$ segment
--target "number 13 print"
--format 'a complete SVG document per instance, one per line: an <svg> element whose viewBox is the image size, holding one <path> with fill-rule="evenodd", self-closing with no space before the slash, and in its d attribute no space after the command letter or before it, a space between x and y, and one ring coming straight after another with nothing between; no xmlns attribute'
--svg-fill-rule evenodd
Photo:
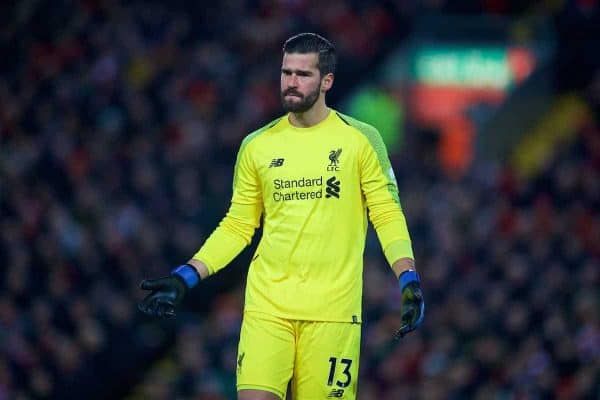
<svg viewBox="0 0 600 400"><path fill-rule="evenodd" d="M337 380L335 383L339 387L345 388L351 383L351 379L350 368L353 360L343 358L339 360L340 364L343 364L344 368L342 373L345 377L344 381ZM332 386L335 374L338 359L335 357L330 357L329 360L330 366L329 375L327 383L328 386Z"/></svg>

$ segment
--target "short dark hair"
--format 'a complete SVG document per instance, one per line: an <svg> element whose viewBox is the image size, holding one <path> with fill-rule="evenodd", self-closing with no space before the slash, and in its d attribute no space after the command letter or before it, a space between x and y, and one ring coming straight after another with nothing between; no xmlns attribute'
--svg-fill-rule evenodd
<svg viewBox="0 0 600 400"><path fill-rule="evenodd" d="M335 47L330 41L315 33L301 33L291 37L283 44L283 53L298 53L302 54L311 53L318 53L318 64L317 66L322 76L326 74L335 72L337 61Z"/></svg>

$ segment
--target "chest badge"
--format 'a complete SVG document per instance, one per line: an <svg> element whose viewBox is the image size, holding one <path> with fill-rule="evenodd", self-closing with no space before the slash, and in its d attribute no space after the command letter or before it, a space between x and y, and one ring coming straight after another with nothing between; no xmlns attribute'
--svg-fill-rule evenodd
<svg viewBox="0 0 600 400"><path fill-rule="evenodd" d="M339 171L340 167L339 166L339 158L342 151L342 150L343 149L339 148L336 150L331 150L329 154L329 159L330 163L327 167L327 171Z"/></svg>

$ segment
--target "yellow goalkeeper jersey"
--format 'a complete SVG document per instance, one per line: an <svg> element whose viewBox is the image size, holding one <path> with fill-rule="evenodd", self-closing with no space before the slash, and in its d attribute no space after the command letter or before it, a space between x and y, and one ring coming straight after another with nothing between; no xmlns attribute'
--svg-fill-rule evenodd
<svg viewBox="0 0 600 400"><path fill-rule="evenodd" d="M361 322L363 257L368 222L367 209L389 264L403 257L413 258L409 234L398 196L397 184L382 139L375 128L330 109L327 117L315 126L304 129L290 125L287 114L247 136L240 147L234 173L233 192L230 210L193 258L205 262L211 274L224 267L249 244L255 230L263 218L263 233L249 268L246 289L245 309L297 320Z"/></svg>

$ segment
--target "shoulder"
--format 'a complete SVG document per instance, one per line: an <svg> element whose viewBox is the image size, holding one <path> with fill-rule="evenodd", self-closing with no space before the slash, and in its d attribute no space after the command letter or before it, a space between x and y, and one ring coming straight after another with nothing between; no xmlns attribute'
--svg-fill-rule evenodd
<svg viewBox="0 0 600 400"><path fill-rule="evenodd" d="M347 125L353 128L367 143L376 148L380 147L383 143L381 136L378 130L373 126L369 124L339 112L335 111L338 117Z"/></svg>
<svg viewBox="0 0 600 400"><path fill-rule="evenodd" d="M352 117L348 115L342 113L338 111L334 111L337 115L345 124L353 127L358 130L365 135L371 134L375 134L379 135L379 134L376 128L369 124Z"/></svg>
<svg viewBox="0 0 600 400"><path fill-rule="evenodd" d="M256 130L248 134L242 141L240 148L240 152L247 146L252 142L253 142L258 138L264 134L274 129L284 116L282 116L273 120Z"/></svg>

